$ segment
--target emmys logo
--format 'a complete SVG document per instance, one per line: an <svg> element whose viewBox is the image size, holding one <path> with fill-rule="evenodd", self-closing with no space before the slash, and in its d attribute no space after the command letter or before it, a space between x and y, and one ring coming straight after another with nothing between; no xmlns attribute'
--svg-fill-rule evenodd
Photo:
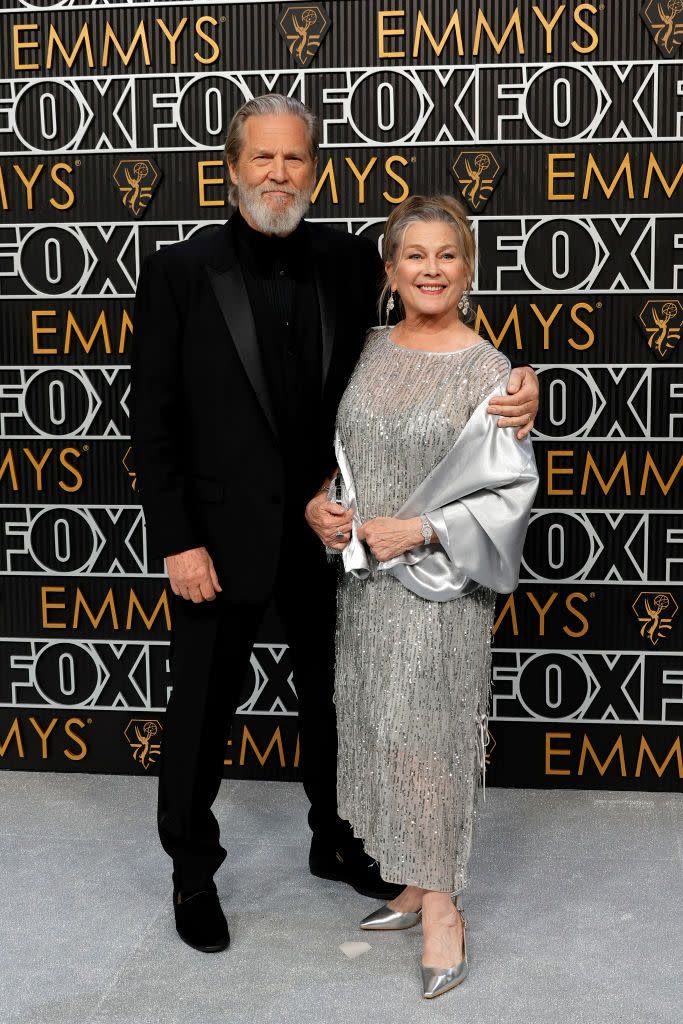
<svg viewBox="0 0 683 1024"><path fill-rule="evenodd" d="M683 304L678 299L669 298L660 300L648 300L644 305L639 314L639 320L647 337L648 346L662 359L667 357L674 349L679 341L683 322Z"/></svg>
<svg viewBox="0 0 683 1024"><path fill-rule="evenodd" d="M279 25L281 34L286 42L290 53L302 68L310 64L331 24L330 18L323 7L318 4L300 5L288 5L281 16Z"/></svg>
<svg viewBox="0 0 683 1024"><path fill-rule="evenodd" d="M119 161L113 174L114 181L121 195L124 207L136 218L141 217L150 201L161 177L161 173L154 161L148 158L128 159Z"/></svg>
<svg viewBox="0 0 683 1024"><path fill-rule="evenodd" d="M161 752L161 745L159 741L154 741L154 737L160 734L162 727L159 721L146 719L131 719L123 733L133 751L133 757L146 770L155 763Z"/></svg>
<svg viewBox="0 0 683 1024"><path fill-rule="evenodd" d="M476 212L485 205L504 169L491 150L467 150L460 152L451 169L454 177L460 188L461 194L472 210Z"/></svg>
<svg viewBox="0 0 683 1024"><path fill-rule="evenodd" d="M132 491L137 489L137 475L132 463L132 447L128 447L121 460L124 467L130 479Z"/></svg>
<svg viewBox="0 0 683 1024"><path fill-rule="evenodd" d="M665 639L672 627L673 620L678 610L678 606L671 592L641 592L632 606L638 620L641 624L640 635L647 638L654 647L660 639Z"/></svg>
<svg viewBox="0 0 683 1024"><path fill-rule="evenodd" d="M668 56L672 54L675 48L683 42L683 0L648 0L641 9L641 15L661 52Z"/></svg>

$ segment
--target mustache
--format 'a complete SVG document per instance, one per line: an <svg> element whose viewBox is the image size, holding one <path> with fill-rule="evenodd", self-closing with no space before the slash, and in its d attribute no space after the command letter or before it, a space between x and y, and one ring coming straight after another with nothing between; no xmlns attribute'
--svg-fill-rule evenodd
<svg viewBox="0 0 683 1024"><path fill-rule="evenodd" d="M294 195L300 194L300 190L293 189L280 186L276 186L274 187L261 187L259 190L259 194L264 194L268 192L283 192L287 194Z"/></svg>

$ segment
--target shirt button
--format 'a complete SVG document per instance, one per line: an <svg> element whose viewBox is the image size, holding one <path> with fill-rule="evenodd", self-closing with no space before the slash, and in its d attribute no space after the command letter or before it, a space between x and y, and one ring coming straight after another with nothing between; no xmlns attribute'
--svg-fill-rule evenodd
<svg viewBox="0 0 683 1024"><path fill-rule="evenodd" d="M280 276L284 276L285 275L285 271L284 269L280 269L279 274Z"/></svg>
<svg viewBox="0 0 683 1024"><path fill-rule="evenodd" d="M284 326L287 327L289 326L289 321L284 321Z"/></svg>

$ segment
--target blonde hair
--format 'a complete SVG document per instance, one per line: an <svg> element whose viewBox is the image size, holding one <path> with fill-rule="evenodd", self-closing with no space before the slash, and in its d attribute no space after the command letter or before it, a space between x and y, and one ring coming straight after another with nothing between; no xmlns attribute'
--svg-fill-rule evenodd
<svg viewBox="0 0 683 1024"><path fill-rule="evenodd" d="M387 220L384 231L382 254L384 262L395 266L402 254L406 230L411 224L423 222L443 222L454 230L458 238L460 254L465 263L469 281L474 277L476 253L476 246L466 208L451 195L439 194L429 197L418 195L412 196L396 207ZM382 322L385 302L391 289L391 279L387 273L378 304L380 322ZM400 304L400 297L396 292L396 300Z"/></svg>

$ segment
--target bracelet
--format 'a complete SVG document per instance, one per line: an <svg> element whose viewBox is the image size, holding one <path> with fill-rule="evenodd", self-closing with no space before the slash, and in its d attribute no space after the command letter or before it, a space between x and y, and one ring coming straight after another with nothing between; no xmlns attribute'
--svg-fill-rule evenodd
<svg viewBox="0 0 683 1024"><path fill-rule="evenodd" d="M421 530L425 545L430 544L433 532L432 527L426 515L420 514Z"/></svg>

